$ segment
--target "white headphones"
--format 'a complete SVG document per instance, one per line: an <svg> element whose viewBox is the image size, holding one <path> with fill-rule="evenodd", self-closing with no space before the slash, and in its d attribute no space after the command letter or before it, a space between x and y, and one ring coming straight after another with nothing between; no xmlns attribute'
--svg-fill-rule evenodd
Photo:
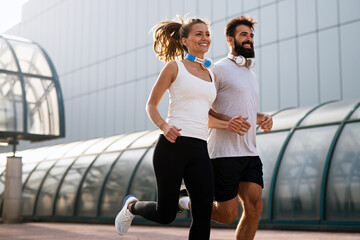
<svg viewBox="0 0 360 240"><path fill-rule="evenodd" d="M198 58L195 56L188 53L186 53L184 57L184 59L186 59L190 60L194 62L200 63L201 65L204 69L211 68L213 65L213 61L210 59L204 59Z"/></svg>
<svg viewBox="0 0 360 240"><path fill-rule="evenodd" d="M237 65L242 67L246 67L250 69L254 67L255 66L255 62L253 58L246 58L240 55L238 56L234 56L233 54L229 53L228 52L227 58L234 61Z"/></svg>

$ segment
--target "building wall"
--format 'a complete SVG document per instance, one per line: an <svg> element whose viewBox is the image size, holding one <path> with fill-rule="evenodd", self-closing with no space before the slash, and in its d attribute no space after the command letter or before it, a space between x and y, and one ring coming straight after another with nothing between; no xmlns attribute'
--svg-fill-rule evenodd
<svg viewBox="0 0 360 240"><path fill-rule="evenodd" d="M203 17L212 21L212 46L207 56L217 60L225 56L228 51L223 32L225 24L233 17L243 14L253 15L259 22L255 29L255 47L257 60L255 70L259 78L260 88L259 111L271 111L285 108L313 105L332 100L358 98L360 86L360 69L358 65L360 34L360 1L356 0L178 0L51 0L31 0L24 5L22 22L6 33L32 39L43 47L52 59L59 75L65 104L66 126L66 138L39 144L22 143L20 148L34 147L132 132L156 128L148 118L145 111L145 103L153 85L164 64L156 59L152 47L152 37L149 31L153 25L162 20L173 18L176 14ZM166 117L168 97L167 93L159 107L161 114Z"/></svg>

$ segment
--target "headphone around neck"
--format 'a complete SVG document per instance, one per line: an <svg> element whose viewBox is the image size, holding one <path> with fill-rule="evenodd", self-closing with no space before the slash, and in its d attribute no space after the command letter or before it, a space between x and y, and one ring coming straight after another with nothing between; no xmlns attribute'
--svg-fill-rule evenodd
<svg viewBox="0 0 360 240"><path fill-rule="evenodd" d="M201 65L204 69L211 68L213 65L213 61L210 59L202 59L188 53L186 53L184 57L184 59L187 59L194 62L200 63Z"/></svg>
<svg viewBox="0 0 360 240"><path fill-rule="evenodd" d="M255 66L255 62L253 58L246 58L240 55L238 56L234 56L233 54L229 53L228 52L227 58L234 61L237 65L242 67L246 67L250 69L254 67Z"/></svg>

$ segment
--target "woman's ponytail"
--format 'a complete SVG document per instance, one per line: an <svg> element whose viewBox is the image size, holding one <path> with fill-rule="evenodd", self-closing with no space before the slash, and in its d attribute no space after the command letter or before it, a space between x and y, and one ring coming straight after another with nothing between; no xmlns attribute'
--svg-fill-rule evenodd
<svg viewBox="0 0 360 240"><path fill-rule="evenodd" d="M184 53L184 49L181 42L180 33L180 28L182 27L182 23L177 22L173 21L163 21L156 24L153 28L153 40L154 38L153 48L158 58L162 61L166 62L183 59Z"/></svg>
<svg viewBox="0 0 360 240"><path fill-rule="evenodd" d="M186 38L188 37L192 27L194 24L201 23L206 24L210 30L210 24L205 20L200 19L196 18L185 20L187 19L177 16L177 20L171 21L162 21L157 24L152 28L154 41L153 48L157 56L161 61L168 62L176 60L182 60L187 49L182 43L182 38Z"/></svg>

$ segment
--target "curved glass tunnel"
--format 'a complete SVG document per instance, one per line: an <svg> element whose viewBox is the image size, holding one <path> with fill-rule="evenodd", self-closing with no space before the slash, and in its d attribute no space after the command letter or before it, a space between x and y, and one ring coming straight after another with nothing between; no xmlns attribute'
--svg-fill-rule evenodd
<svg viewBox="0 0 360 240"><path fill-rule="evenodd" d="M51 60L45 51L37 44L27 39L6 35L0 35L0 142L16 142L17 139L22 139L34 141L48 140L65 136L65 128L63 100L57 74Z"/></svg>
<svg viewBox="0 0 360 240"><path fill-rule="evenodd" d="M319 229L360 231L360 99L329 102L316 106L286 109L273 113L274 123L273 132L265 133L258 129L257 140L260 153L263 163L265 186L263 193L263 209L259 228ZM100 222L109 223L113 221L122 204L124 196L130 193L137 195L141 200L156 200L156 185L152 167L152 153L160 130L154 130L83 141L22 151L17 154L23 156L23 215L25 220ZM186 225L190 223L190 213L186 211L178 215L173 225ZM6 154L1 154L0 167L0 194L3 195L5 160ZM153 224L139 217L135 219L135 223ZM231 225L214 225L223 227L236 226L237 220Z"/></svg>

